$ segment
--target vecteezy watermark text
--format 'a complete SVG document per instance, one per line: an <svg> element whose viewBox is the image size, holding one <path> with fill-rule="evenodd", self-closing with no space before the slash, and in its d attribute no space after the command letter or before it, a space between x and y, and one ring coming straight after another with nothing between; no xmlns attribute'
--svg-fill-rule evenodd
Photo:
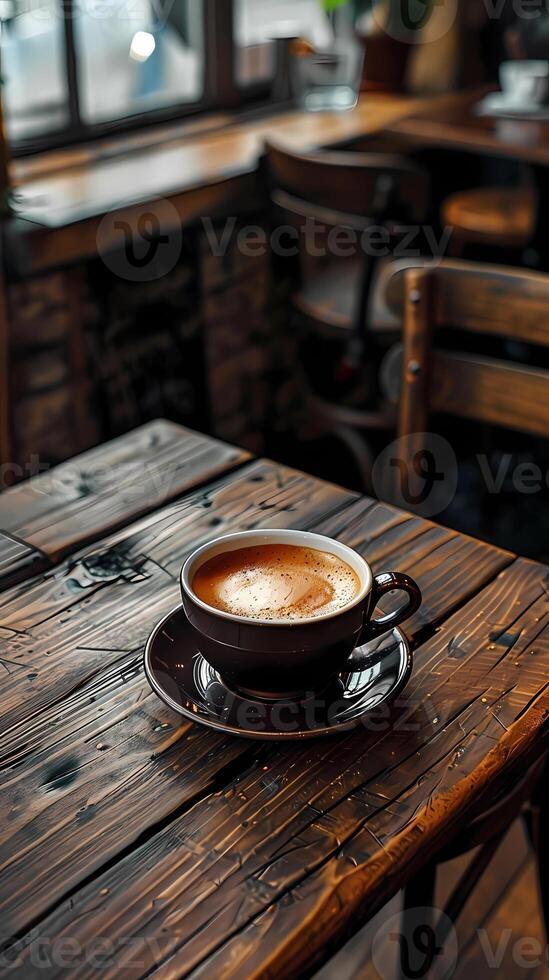
<svg viewBox="0 0 549 980"><path fill-rule="evenodd" d="M545 487L549 488L549 469L544 471L539 465L532 461L522 461L513 466L513 457L511 453L504 453L493 467L488 458L482 454L477 454L476 458L487 491L493 495L501 493L506 485L510 485L513 491L523 494L531 494L540 493Z"/></svg>
<svg viewBox="0 0 549 980"><path fill-rule="evenodd" d="M335 257L343 258L361 254L377 258L391 256L395 258L440 259L446 254L453 230L451 225L440 229L430 224L394 223L390 230L382 224L373 224L360 231L348 226L329 226L310 216L303 219L300 224L279 224L268 229L259 224L242 224L234 214L221 223L207 216L201 219L205 245L214 257L222 258L231 250L252 258L269 255L291 257L301 253L313 258ZM179 214L171 201L164 199L134 206L122 215L115 209L105 214L98 227L97 244L98 252L104 263L118 278L133 282L148 282L159 279L171 272L180 260L183 252L183 234Z"/></svg>
<svg viewBox="0 0 549 980"><path fill-rule="evenodd" d="M43 462L38 454L31 454L27 460L23 462L5 462L0 465L0 492L14 483L24 479L28 479L50 470L49 464Z"/></svg>
<svg viewBox="0 0 549 980"><path fill-rule="evenodd" d="M373 488L378 499L391 500L408 510L417 510L424 516L435 516L451 504L457 491L459 464L451 444L441 435L427 432L400 437L387 445L376 458L372 472ZM170 495L176 485L177 473L169 468L160 471L153 460L131 460L115 466L97 463L91 468L75 466L69 475L65 467L59 470L32 453L25 462L4 462L0 467L0 491L23 479L38 477L37 492L61 496L78 486L82 493L100 492L114 482L123 483L126 498L137 500L151 492L161 497ZM492 457L482 453L474 456L482 486L492 497L507 492L525 495L539 494L549 489L549 467L545 469L532 460L516 460L511 452Z"/></svg>
<svg viewBox="0 0 549 980"><path fill-rule="evenodd" d="M372 471L372 482L375 495L382 500L390 500L407 510L417 512L426 517L435 517L452 504L458 488L459 465L453 447L443 436L429 432L407 434L394 440L385 447L375 460ZM549 468L545 469L532 460L515 460L511 453L490 456L478 453L472 458L478 467L477 491L482 490L493 496L506 492L522 495L533 495L549 488Z"/></svg>
<svg viewBox="0 0 549 980"><path fill-rule="evenodd" d="M390 231L386 226L373 224L360 232L350 227L330 227L312 217L306 217L300 225L280 224L268 231L260 225L252 224L238 227L238 219L232 215L222 225L216 225L210 217L202 217L202 223L206 240L213 256L220 257L225 255L234 243L240 254L253 257L270 253L284 257L296 256L302 251L312 258L333 257L346 257L362 253L376 258L391 255L396 258L403 257L419 257L426 254L432 257L440 257L445 254L453 231L453 227L445 226L440 233L431 225L413 224L394 225Z"/></svg>
<svg viewBox="0 0 549 980"><path fill-rule="evenodd" d="M381 980L393 980L397 976L403 980L450 980L460 963L460 952L455 927L446 914L438 908L427 906L407 909L383 917L372 938L372 959ZM533 971L549 964L549 947L534 936L518 936L509 926L497 934L490 933L484 928L477 929L475 939L475 960L483 974L497 976L505 961L506 972L515 967L521 972L529 970ZM467 949L471 956L471 945Z"/></svg>
<svg viewBox="0 0 549 980"><path fill-rule="evenodd" d="M118 937L114 940L108 937L96 936L84 944L72 936L62 936L51 938L40 934L38 930L34 928L23 941L13 943L7 938L0 943L0 970L19 970L33 967L36 970L66 969L71 970L84 965L98 971L116 968L117 971L138 969L145 970L160 961L162 952L159 944L153 936Z"/></svg>
<svg viewBox="0 0 549 980"><path fill-rule="evenodd" d="M49 0L28 0L25 6L25 16L30 15L38 21L47 23L53 20L66 19L76 20L81 19L106 21L110 20L119 23L125 22L139 26L143 24L144 18L143 4L138 0L90 0L74 0L70 3L65 2L53 3ZM165 25L176 0L148 0L149 16L147 23L148 29L155 30Z"/></svg>
<svg viewBox="0 0 549 980"><path fill-rule="evenodd" d="M528 21L537 19L541 16L549 13L549 0L483 0L483 5L487 15L490 20L499 20L510 9L517 20L523 20Z"/></svg>

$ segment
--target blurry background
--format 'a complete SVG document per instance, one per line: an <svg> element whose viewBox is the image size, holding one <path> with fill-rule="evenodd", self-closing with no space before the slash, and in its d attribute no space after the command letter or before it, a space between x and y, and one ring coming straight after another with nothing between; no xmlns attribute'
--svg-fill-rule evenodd
<svg viewBox="0 0 549 980"><path fill-rule="evenodd" d="M207 64L208 42L204 0L78 0L74 3L57 0L2 0L1 9L5 114L8 137L16 143L43 137L42 146L52 145L53 134L64 133L64 142L75 133L79 121L87 127L172 107L187 105L191 111L212 103L207 92L206 73L217 66ZM235 0L233 13L235 80L239 87L271 81L276 71L273 38L280 36L303 36L319 47L329 44L331 33L329 19L319 0ZM71 62L75 77L67 77L67 62Z"/></svg>
<svg viewBox="0 0 549 980"><path fill-rule="evenodd" d="M455 150L389 135L384 121L466 90L479 102L497 85L502 61L549 58L548 16L524 17L516 2L491 7L479 0L410 3L408 21L395 0L0 0L2 100L5 136L0 155L3 206L2 255L5 366L0 386L3 403L4 484L49 466L155 417L166 417L369 493L371 463L394 437L400 373L401 310L377 333L379 268L373 269L364 322L375 329L371 346L357 355L357 303L364 271L356 259L320 262L271 249L270 234L283 219L272 203L272 180L262 152L267 139L289 138L295 149L325 143L355 153L398 153L428 176L429 191L413 243L417 256L433 257L433 235L443 255L547 271L547 259L539 231L544 213L544 176L531 161L507 154ZM516 493L512 475L517 465L535 461L544 475L549 467L546 442L491 427L441 422L439 427L460 458L458 494L439 520L541 558L549 553L546 481L536 499L536 523L528 520L533 498ZM307 384L334 404L377 413L375 425L362 427L359 437L316 431L306 404ZM297 107L315 108L314 97L354 102L358 68L359 107L346 113L291 116ZM489 496L475 454L484 453L493 472L511 455L497 500ZM542 132L501 118L498 132L535 151ZM459 208L446 209L453 194L478 191L471 229L459 232ZM310 308L294 299L306 279L329 327L310 331ZM505 348L506 357L544 364L544 355L516 342ZM251 226L265 235L264 248L243 248L238 232ZM509 236L509 223L516 213L521 234Z"/></svg>

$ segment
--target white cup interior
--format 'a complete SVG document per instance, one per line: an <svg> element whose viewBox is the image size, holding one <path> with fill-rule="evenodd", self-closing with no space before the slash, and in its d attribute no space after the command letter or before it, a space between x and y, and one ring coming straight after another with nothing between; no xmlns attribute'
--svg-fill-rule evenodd
<svg viewBox="0 0 549 980"><path fill-rule="evenodd" d="M275 529L244 531L221 536L200 547L189 556L184 565L181 574L182 588L197 604L209 612L230 620L244 621L257 625L302 625L334 617L360 603L369 593L372 587L373 575L369 565L356 551L340 542L323 535L301 530ZM192 585L196 572L208 560L221 554L247 547L272 544L287 544L315 549L335 555L349 564L359 578L360 587L356 596L345 607L326 613L290 621L286 619L276 619L262 620L238 615L219 610L203 602L194 591Z"/></svg>

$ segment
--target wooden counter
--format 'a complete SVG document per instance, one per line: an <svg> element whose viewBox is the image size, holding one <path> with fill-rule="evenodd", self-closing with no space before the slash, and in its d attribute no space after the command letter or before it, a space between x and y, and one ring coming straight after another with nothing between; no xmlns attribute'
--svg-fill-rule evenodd
<svg viewBox="0 0 549 980"><path fill-rule="evenodd" d="M234 123L207 132L191 129L191 135L168 139L159 145L137 146L123 155L85 160L56 172L28 177L33 168L23 165L15 170L26 175L17 188L17 216L9 231L12 261L23 272L37 271L97 254L97 233L100 219L114 208L120 221L131 219L137 205L166 198L175 206L180 221L186 226L206 214L211 217L249 209L260 202L258 196L257 171L264 141L267 135L302 151L346 143L380 131L423 105L424 101L396 95L367 95L353 111L338 113L313 113L292 111L250 122Z"/></svg>

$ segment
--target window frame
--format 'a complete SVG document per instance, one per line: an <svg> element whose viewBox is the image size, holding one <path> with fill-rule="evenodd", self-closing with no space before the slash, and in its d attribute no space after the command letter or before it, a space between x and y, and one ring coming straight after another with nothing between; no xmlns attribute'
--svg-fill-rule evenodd
<svg viewBox="0 0 549 980"><path fill-rule="evenodd" d="M242 86L236 80L236 52L234 38L234 0L203 0L204 74L204 89L200 100L166 106L99 123L84 123L80 111L77 45L75 39L73 8L73 0L58 0L61 6L64 34L65 74L68 96L69 124L40 136L8 141L11 155L17 159L41 152L61 149L115 135L122 135L149 127L191 118L204 113L231 110L268 100L272 83L263 81ZM228 36L232 43L226 44Z"/></svg>

